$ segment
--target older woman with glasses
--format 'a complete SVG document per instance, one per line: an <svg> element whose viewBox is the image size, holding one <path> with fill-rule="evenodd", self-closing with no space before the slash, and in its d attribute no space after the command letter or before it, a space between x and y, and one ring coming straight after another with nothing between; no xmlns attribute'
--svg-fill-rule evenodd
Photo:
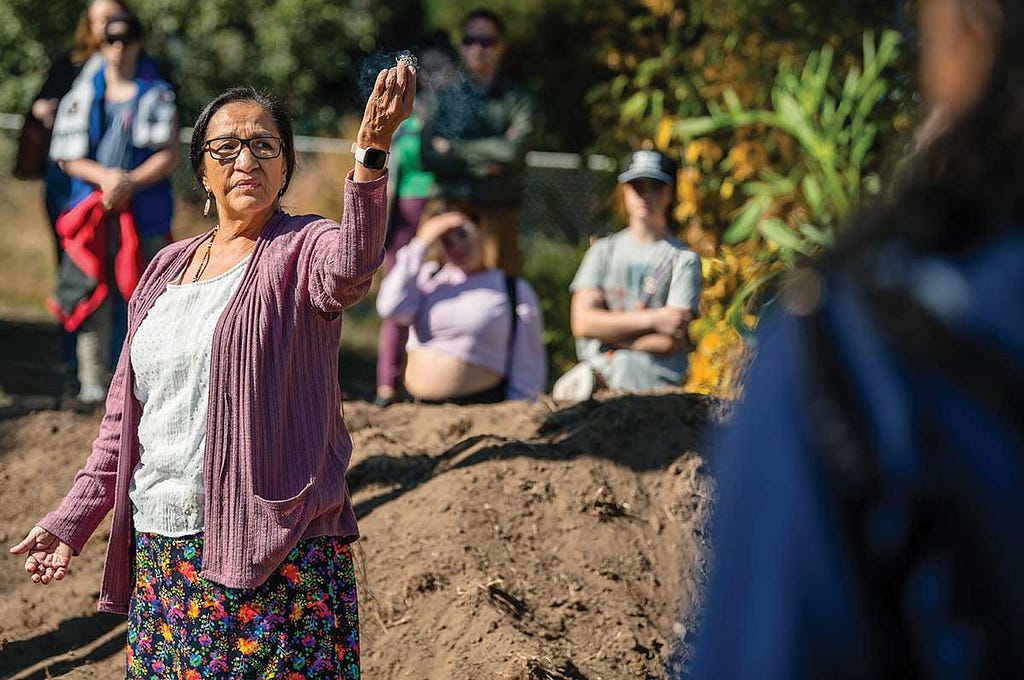
<svg viewBox="0 0 1024 680"><path fill-rule="evenodd" d="M204 107L194 127L190 161L217 223L208 233L163 249L146 271L129 305L129 331L106 403L107 410L91 455L61 506L41 520L11 552L28 554L25 567L36 583L58 581L109 510L115 511L98 607L129 615L127 677L359 677L359 658L356 592L350 543L358 532L345 478L352 445L341 416L336 368L342 311L364 297L383 256L386 208L385 159L393 132L412 110L416 70L403 64L379 74L357 136L356 167L346 180L343 222L285 213L278 204L294 173L295 155L290 119L280 100L245 87L229 90Z"/></svg>
<svg viewBox="0 0 1024 680"><path fill-rule="evenodd" d="M396 253L396 263L381 284L376 303L379 315L410 328L404 386L413 398L420 402L465 404L502 402L507 399L535 399L543 392L546 381L546 356L542 339L543 322L536 293L525 280L486 266L478 217L472 209L457 202L439 201L430 207L414 238ZM440 257L430 257L434 250Z"/></svg>

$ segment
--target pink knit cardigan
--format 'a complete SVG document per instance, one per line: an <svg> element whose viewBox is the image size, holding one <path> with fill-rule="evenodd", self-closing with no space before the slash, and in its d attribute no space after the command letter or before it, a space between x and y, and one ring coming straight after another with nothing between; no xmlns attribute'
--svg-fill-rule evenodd
<svg viewBox="0 0 1024 680"><path fill-rule="evenodd" d="M249 588L263 584L300 539L324 535L357 536L357 527L345 477L351 453L351 441L341 417L337 357L342 311L364 297L382 260L386 221L386 178L356 184L350 175L346 181L342 224L317 216L292 216L279 211L264 226L242 280L216 326L212 345L203 474L205 525L202 577L230 587ZM160 252L145 272L128 306L128 332L106 401L106 412L85 467L77 473L72 489L58 508L39 523L79 552L111 508L114 514L99 602L100 611L128 613L134 542L128 486L139 457L138 427L142 406L134 397L130 350L133 336L157 297L184 267L203 239L199 237L174 244Z"/></svg>

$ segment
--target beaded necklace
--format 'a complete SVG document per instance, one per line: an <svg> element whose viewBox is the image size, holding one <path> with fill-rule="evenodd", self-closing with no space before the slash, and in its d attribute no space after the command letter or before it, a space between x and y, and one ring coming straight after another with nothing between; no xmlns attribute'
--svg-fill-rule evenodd
<svg viewBox="0 0 1024 680"><path fill-rule="evenodd" d="M212 245L219 229L219 224L214 226L214 228L201 261L192 282L193 283L197 282L208 265L210 257Z"/></svg>

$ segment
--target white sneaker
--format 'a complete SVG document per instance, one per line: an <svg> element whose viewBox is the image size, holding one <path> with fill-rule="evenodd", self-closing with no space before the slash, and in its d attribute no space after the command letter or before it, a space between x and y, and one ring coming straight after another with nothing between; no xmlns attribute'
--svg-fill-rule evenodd
<svg viewBox="0 0 1024 680"><path fill-rule="evenodd" d="M588 363L579 363L564 374L555 382L552 388L552 397L555 401L570 402L574 403L589 399L595 391L595 373Z"/></svg>

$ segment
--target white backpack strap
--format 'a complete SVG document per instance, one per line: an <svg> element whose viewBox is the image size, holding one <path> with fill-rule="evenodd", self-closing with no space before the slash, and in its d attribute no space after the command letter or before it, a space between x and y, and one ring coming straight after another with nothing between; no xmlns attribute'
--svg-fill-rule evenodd
<svg viewBox="0 0 1024 680"><path fill-rule="evenodd" d="M166 83L157 83L150 88L139 98L136 116L133 125L133 145L139 148L159 149L166 146L173 140L177 130L175 125L176 115L176 103L174 91Z"/></svg>
<svg viewBox="0 0 1024 680"><path fill-rule="evenodd" d="M74 160L86 157L89 151L89 117L95 94L91 79L80 79L71 90L60 101L54 124L49 153L52 160Z"/></svg>

